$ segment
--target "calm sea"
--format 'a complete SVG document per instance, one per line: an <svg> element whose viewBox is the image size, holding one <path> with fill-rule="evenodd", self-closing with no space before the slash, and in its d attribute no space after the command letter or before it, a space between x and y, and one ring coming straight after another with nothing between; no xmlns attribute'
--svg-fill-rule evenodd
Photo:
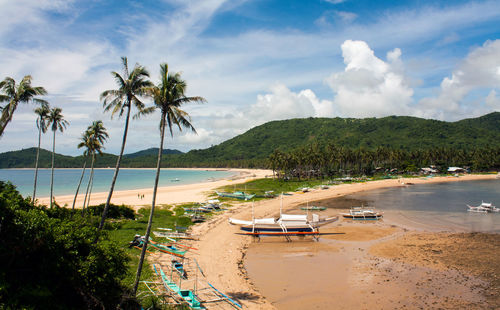
<svg viewBox="0 0 500 310"><path fill-rule="evenodd" d="M178 170L162 169L160 175L159 186L169 186L198 183L211 180L230 177L236 173L233 171L193 170ZM147 188L152 188L154 185L154 180L156 169L125 169L121 168L119 172L116 185L114 190L125 190ZM9 181L14 184L23 196L32 195L33 191L34 173L34 169L0 169L0 181ZM55 195L66 195L75 193L78 182L81 175L82 169L56 169L54 175L54 189ZM110 187L114 169L95 169L94 174L94 179L93 192L104 192L108 191ZM46 197L50 195L50 183L51 169L39 169L37 187L37 197ZM87 184L90 172L87 168L82 184Z"/></svg>
<svg viewBox="0 0 500 310"><path fill-rule="evenodd" d="M357 205L362 204L366 206L374 207L385 212L383 220L402 224L406 226L434 231L438 230L495 232L500 234L500 213L491 213L487 214L470 212L467 211L467 204L475 206L485 202L492 202L495 206L500 207L500 179L495 180L468 181L415 185L377 190L354 194L344 197L354 200Z"/></svg>

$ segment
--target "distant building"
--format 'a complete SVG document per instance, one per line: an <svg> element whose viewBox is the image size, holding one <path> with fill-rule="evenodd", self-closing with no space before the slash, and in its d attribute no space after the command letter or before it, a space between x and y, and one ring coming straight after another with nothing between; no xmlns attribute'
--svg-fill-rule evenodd
<svg viewBox="0 0 500 310"><path fill-rule="evenodd" d="M447 171L450 173L465 173L467 172L466 169L459 167L449 167Z"/></svg>
<svg viewBox="0 0 500 310"><path fill-rule="evenodd" d="M433 174L438 173L438 170L434 168L430 167L423 167L425 168L421 168L420 171L423 174Z"/></svg>

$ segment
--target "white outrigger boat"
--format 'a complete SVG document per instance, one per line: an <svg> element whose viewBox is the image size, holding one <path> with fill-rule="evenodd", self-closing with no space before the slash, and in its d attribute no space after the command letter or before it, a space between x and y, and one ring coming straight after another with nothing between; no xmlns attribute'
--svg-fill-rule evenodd
<svg viewBox="0 0 500 310"><path fill-rule="evenodd" d="M373 209L369 209L362 207L352 207L349 211L348 213L341 213L341 215L345 218L351 219L354 220L377 220L381 218L382 218L383 214L380 212L376 211Z"/></svg>
<svg viewBox="0 0 500 310"><path fill-rule="evenodd" d="M242 230L250 232L263 232L292 233L301 232L305 233L310 232L315 232L320 227L334 222L338 220L338 216L321 219L318 214L312 214L311 219L308 219L308 215L283 214L278 218L267 218L255 219L248 221L229 218L229 223L231 224L240 226Z"/></svg>
<svg viewBox="0 0 500 310"><path fill-rule="evenodd" d="M319 227L332 223L338 220L339 216L324 218L320 218L319 214L311 214L310 217L308 213L304 215L288 214L282 214L282 201L281 199L280 216L277 218L264 218L256 219L253 215L253 205L252 208L252 220L238 220L240 219L229 218L229 224L240 226L240 229L248 232L248 234L262 235L266 234L271 235L296 235L319 234Z"/></svg>
<svg viewBox="0 0 500 310"><path fill-rule="evenodd" d="M467 205L469 213L470 212L486 213L495 212L500 212L500 208L498 208L492 205L492 203L485 203L483 200L480 206L473 206Z"/></svg>

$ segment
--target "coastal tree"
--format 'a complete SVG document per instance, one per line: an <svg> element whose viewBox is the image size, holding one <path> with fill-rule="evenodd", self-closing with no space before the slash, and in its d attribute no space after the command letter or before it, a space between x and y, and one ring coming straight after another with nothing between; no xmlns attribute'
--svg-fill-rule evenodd
<svg viewBox="0 0 500 310"><path fill-rule="evenodd" d="M3 108L0 118L0 137L2 136L7 125L12 120L15 110L20 102L25 103L33 102L43 104L48 104L45 100L35 97L37 96L46 95L47 91L42 87L36 87L31 85L32 77L26 74L18 85L12 77L7 77L2 81L0 83L0 102L8 102Z"/></svg>
<svg viewBox="0 0 500 310"><path fill-rule="evenodd" d="M114 71L111 73L117 84L118 88L104 91L100 97L103 102L104 111L107 112L111 111L113 117L117 112L120 117L125 113L125 122L121 148L120 153L117 159L116 165L109 192L98 229L99 232L103 229L110 203L120 166L126 142L131 111L132 106L136 108L138 112L134 115L134 119L144 114L145 106L140 97L145 94L146 88L154 85L146 78L149 78L149 72L142 66L136 64L131 72L128 67L128 61L126 57L122 57L123 72L122 75ZM100 234L98 233L95 241L96 243Z"/></svg>
<svg viewBox="0 0 500 310"><path fill-rule="evenodd" d="M41 142L41 138L42 132L45 133L47 129L47 122L50 110L48 103L42 103L40 107L39 107L34 110L35 114L37 114L36 125L38 129L38 143L36 155L35 165L34 186L32 200L34 204L36 197L37 180L38 172L39 157Z"/></svg>
<svg viewBox="0 0 500 310"><path fill-rule="evenodd" d="M82 210L82 216L86 205L87 202L87 208L90 203L90 199L93 183L94 173L94 169L95 157L96 153L102 155L103 144L109 136L101 120L93 122L87 129L86 134L87 132L88 139L87 144L89 153L91 157L91 171L87 187L83 205Z"/></svg>
<svg viewBox="0 0 500 310"><path fill-rule="evenodd" d="M57 107L52 109L51 109L47 119L48 125L51 129L53 133L52 161L51 168L51 177L50 200L50 209L53 205L53 190L54 170L55 148L56 131L58 130L61 132L63 132L69 124L69 122L65 120L62 114L62 109Z"/></svg>
<svg viewBox="0 0 500 310"><path fill-rule="evenodd" d="M184 128L196 133L196 131L187 112L181 109L184 104L196 102L196 103L202 103L206 101L202 96L188 97L185 94L187 86L186 81L182 79L180 73L169 73L167 64L163 62L160 66L161 80L157 86L149 87L147 90L148 95L153 99L154 106L147 109L148 111L159 110L161 114L160 117L160 146L158 151L158 155L152 202L147 228L136 275L133 291L134 295L136 294L139 282L143 264L151 230L156 200L157 191L160 173L161 160L162 156L165 131L166 127L168 127L171 137L173 137L173 127L177 127L180 132Z"/></svg>
<svg viewBox="0 0 500 310"><path fill-rule="evenodd" d="M81 175L79 180L73 201L72 206L72 212L74 212L74 210L77 198L82 181L85 173L88 155L89 155L91 146L90 137L88 131L86 130L82 135L80 139L81 142L76 146L79 148L85 147L83 154L84 158L84 162Z"/></svg>

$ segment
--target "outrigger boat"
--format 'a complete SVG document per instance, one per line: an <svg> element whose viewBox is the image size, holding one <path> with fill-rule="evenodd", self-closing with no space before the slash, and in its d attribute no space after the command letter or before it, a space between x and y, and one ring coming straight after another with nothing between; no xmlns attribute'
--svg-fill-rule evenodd
<svg viewBox="0 0 500 310"><path fill-rule="evenodd" d="M326 210L326 207L322 206L304 206L306 207L301 207L301 210L314 211L322 211Z"/></svg>
<svg viewBox="0 0 500 310"><path fill-rule="evenodd" d="M244 200L249 200L255 197L255 195L253 194L247 194L241 191L236 191L232 193L226 192L220 192L216 191L217 195L220 197L234 198Z"/></svg>
<svg viewBox="0 0 500 310"><path fill-rule="evenodd" d="M483 200L480 206L473 206L467 205L468 209L468 211L473 212L485 213L496 212L500 212L500 208L498 208L492 205L492 203L485 203Z"/></svg>
<svg viewBox="0 0 500 310"><path fill-rule="evenodd" d="M377 220L381 218L382 218L383 214L380 212L376 211L373 209L367 209L363 207L352 207L349 211L349 213L341 213L341 214L344 218L356 220Z"/></svg>

